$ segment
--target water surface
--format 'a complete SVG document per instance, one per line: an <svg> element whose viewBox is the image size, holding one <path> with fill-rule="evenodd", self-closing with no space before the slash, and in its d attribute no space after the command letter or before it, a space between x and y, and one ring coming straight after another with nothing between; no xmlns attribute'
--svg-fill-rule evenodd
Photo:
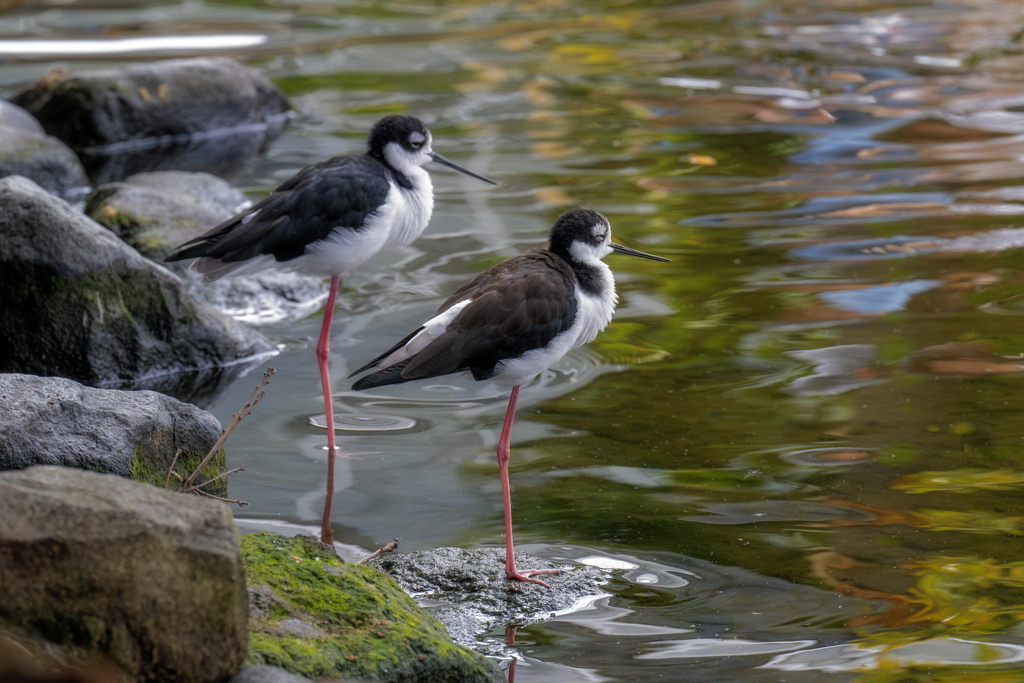
<svg viewBox="0 0 1024 683"><path fill-rule="evenodd" d="M343 377L422 322L458 285L482 269L543 242L549 225L564 209L581 204L609 215L617 241L675 259L670 266L610 255L621 298L615 320L593 344L574 352L523 394L513 440L512 473L517 541L539 556L598 564L609 571L608 593L577 611L518 630L513 647L500 629L483 639L520 656L515 677L523 681L1010 681L1024 675L1023 445L1024 281L1018 267L1024 220L1024 59L1019 52L1023 12L1015 2L831 1L612 2L154 2L61 2L9 2L0 16L0 40L57 41L212 35L262 37L246 47L159 47L130 53L59 56L45 52L0 56L0 86L10 93L58 64L80 69L174 56L225 54L241 59L282 86L299 112L291 130L231 179L258 197L308 163L362 149L366 129L381 115L405 111L429 122L438 151L502 182L497 189L437 168L437 207L431 226L415 245L375 259L346 279L333 334L331 368L338 414L356 429L341 431L334 532L353 555L399 537L402 550L503 544L500 488L493 453L507 396L492 385L455 379L355 393ZM264 524L315 525L322 505L326 437L314 420L323 413L313 348L323 313L263 330L284 347L268 395L228 442L230 462L247 469L231 479L231 494L252 502L238 516ZM212 409L226 423L259 381L256 372L237 381Z"/></svg>

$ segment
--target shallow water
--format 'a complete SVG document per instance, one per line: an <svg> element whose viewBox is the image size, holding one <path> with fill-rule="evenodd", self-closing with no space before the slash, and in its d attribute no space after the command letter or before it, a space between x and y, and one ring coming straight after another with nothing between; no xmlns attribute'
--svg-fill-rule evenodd
<svg viewBox="0 0 1024 683"><path fill-rule="evenodd" d="M299 113L288 132L231 179L257 196L305 164L362 148L365 131L383 113L412 112L432 125L436 150L502 182L497 188L436 168L437 206L429 231L410 248L376 258L347 279L336 316L331 363L337 410L352 428L342 432L333 528L352 556L398 537L402 550L503 544L500 490L493 453L507 395L487 384L455 379L355 393L343 377L420 323L462 282L489 265L543 242L548 227L564 208L582 204L608 214L618 242L675 259L670 266L611 256L622 299L614 321L594 343L575 352L523 393L513 439L512 473L517 543L541 557L598 563L609 571L608 594L578 610L516 633L516 681L1011 681L1024 676L1023 427L1024 339L1018 250L1024 243L1024 81L1019 44L1024 15L1016 2L813 1L755 2L256 2L9 2L0 19L0 87L9 93L59 64L78 69L173 56L225 54L240 58L284 87ZM325 436L314 349L321 313L300 321L263 329L284 347L266 397L228 442L230 463L247 468L232 478L231 494L249 500L242 528L315 525L322 510ZM54 56L72 41L193 35L256 36L249 48L172 47L109 55ZM259 381L255 371L230 386L212 410L226 423ZM56 41L33 55L6 50L4 40ZM504 644L503 629L484 637Z"/></svg>

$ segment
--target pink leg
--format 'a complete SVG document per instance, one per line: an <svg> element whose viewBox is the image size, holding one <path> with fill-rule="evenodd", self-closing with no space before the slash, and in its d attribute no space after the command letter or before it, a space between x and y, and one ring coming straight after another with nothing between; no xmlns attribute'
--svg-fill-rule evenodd
<svg viewBox="0 0 1024 683"><path fill-rule="evenodd" d="M547 587L546 583L529 577L539 574L559 574L561 570L555 569L533 570L517 570L513 554L513 542L511 512L510 485L508 475L508 463L510 455L510 437L519 391L519 386L514 386L512 391L503 427L497 448L497 457L502 481L506 535L506 578L533 582Z"/></svg>
<svg viewBox="0 0 1024 683"><path fill-rule="evenodd" d="M321 537L321 541L326 544L334 544L333 533L331 527L332 506L334 493L334 481L335 459L336 454L332 399L328 363L330 351L330 332L337 291L340 283L340 275L334 275L331 281L331 286L317 349L317 355L321 378L326 412L326 421L328 444L328 455L327 488Z"/></svg>

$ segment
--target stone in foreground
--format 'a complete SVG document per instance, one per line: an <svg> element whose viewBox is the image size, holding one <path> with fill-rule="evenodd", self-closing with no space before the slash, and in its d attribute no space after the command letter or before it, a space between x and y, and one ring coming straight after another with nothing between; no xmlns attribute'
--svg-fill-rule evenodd
<svg viewBox="0 0 1024 683"><path fill-rule="evenodd" d="M48 640L73 656L103 656L137 680L212 683L226 681L239 670L246 655L246 593L237 532L229 508L223 503L172 493L117 477L69 468L34 466L22 471L0 474L0 627Z"/></svg>
<svg viewBox="0 0 1024 683"><path fill-rule="evenodd" d="M504 678L496 662L452 642L442 625L416 604L392 579L369 567L343 563L331 548L310 537L282 537L261 532L242 537L242 551L250 594L250 665L274 665L299 675L317 679L343 677L380 681L409 682L502 682Z"/></svg>
<svg viewBox="0 0 1024 683"><path fill-rule="evenodd" d="M265 337L189 296L183 281L168 270L145 259L110 232L22 177L0 178L0 371L66 377L92 386L152 382L151 388L187 372L229 365L275 353L275 349Z"/></svg>
<svg viewBox="0 0 1024 683"><path fill-rule="evenodd" d="M542 577L549 588L535 584L508 580L505 575L505 550L497 548L467 549L449 547L401 555L389 555L373 560L371 564L395 579L408 592L440 604L430 610L446 627L456 641L467 646L496 655L502 654L505 649L491 647L476 637L497 626L523 626L548 620L555 612L570 608L583 598L605 594L601 587L608 577L597 567L557 564L516 552L516 565L540 569L561 569L561 574Z"/></svg>
<svg viewBox="0 0 1024 683"><path fill-rule="evenodd" d="M197 467L219 438L222 428L214 416L196 407L151 391L132 392L89 388L70 380L17 374L0 374L0 470L18 470L34 465L57 465L110 473L163 487L177 450L182 450L174 469L184 477ZM225 461L223 448L200 474L196 481L201 483L224 471ZM227 486L225 477L203 488L212 495L226 496Z"/></svg>

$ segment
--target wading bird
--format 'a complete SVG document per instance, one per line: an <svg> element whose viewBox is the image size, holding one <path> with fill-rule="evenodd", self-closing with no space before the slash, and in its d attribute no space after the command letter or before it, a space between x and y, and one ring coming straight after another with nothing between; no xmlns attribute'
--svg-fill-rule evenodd
<svg viewBox="0 0 1024 683"><path fill-rule="evenodd" d="M533 249L499 264L466 283L445 301L431 319L354 373L350 377L374 367L378 370L353 384L355 391L469 370L476 380L492 379L499 385L513 387L497 449L504 501L507 577L547 585L532 576L555 573L559 570L518 570L514 562L508 466L511 430L520 388L560 359L571 349L591 341L610 322L617 300L613 275L602 259L613 251L667 263L671 260L637 251L611 242L610 224L602 214L586 209L573 209L558 218L550 232L548 249Z"/></svg>
<svg viewBox="0 0 1024 683"><path fill-rule="evenodd" d="M431 178L422 167L431 160L488 183L496 182L456 164L432 150L432 137L428 128L415 117L393 115L379 120L368 134L368 152L337 157L304 168L255 205L220 224L208 232L176 248L166 262L199 257L192 267L202 274L205 283L222 277L274 269L332 278L317 351L326 412L328 443L327 497L322 528L322 542L333 543L330 521L334 487L335 436L328 364L331 321L341 275L382 251L408 245L424 231L431 217L434 202Z"/></svg>

